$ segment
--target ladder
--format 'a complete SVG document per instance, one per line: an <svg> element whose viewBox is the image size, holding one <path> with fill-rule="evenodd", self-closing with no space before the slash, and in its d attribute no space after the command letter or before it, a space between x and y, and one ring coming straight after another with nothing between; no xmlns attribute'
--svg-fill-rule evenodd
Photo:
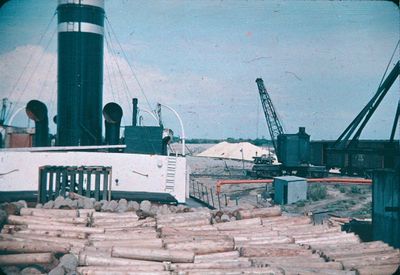
<svg viewBox="0 0 400 275"><path fill-rule="evenodd" d="M170 193L174 192L175 188L175 183L176 167L177 157L175 156L169 155L167 161L167 173L166 178L165 191L169 193Z"/></svg>

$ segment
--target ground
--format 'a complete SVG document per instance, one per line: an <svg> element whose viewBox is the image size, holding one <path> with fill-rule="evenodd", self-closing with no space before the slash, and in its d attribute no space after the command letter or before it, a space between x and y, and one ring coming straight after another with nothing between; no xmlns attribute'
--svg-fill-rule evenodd
<svg viewBox="0 0 400 275"><path fill-rule="evenodd" d="M371 185L357 185L330 183L309 183L308 190L308 199L284 206L283 208L286 212L295 214L312 213L332 214L342 217L365 218L371 218ZM250 179L246 175L245 171L251 169L253 163L237 160L215 159L201 157L187 156L188 164L191 169L191 177L192 183L200 183L207 187L211 188L215 199L215 188L217 180L236 179ZM270 196L272 189L272 185L262 184L243 184L241 185L224 185L221 190L220 205L224 206L226 203L229 206L237 204L240 205L248 204L255 205L267 205L272 202ZM190 145L194 152L198 146ZM203 148L208 146L199 145ZM214 204L217 205L216 198Z"/></svg>

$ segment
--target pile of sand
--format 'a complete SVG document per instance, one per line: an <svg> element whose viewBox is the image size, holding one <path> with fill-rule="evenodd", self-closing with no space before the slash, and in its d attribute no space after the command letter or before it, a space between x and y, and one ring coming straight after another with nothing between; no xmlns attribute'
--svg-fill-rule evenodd
<svg viewBox="0 0 400 275"><path fill-rule="evenodd" d="M197 155L198 156L204 157L221 158L242 160L253 161L253 157L260 156L264 154L269 155L269 150L265 148L259 147L247 142L233 143L229 143L224 141L213 146Z"/></svg>

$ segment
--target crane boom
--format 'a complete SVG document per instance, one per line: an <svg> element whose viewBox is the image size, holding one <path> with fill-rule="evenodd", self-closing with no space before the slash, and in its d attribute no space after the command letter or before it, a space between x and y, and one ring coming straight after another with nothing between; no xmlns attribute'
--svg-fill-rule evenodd
<svg viewBox="0 0 400 275"><path fill-rule="evenodd" d="M397 61L396 65L394 66L392 70L386 78L381 84L373 97L357 116L350 124L334 143L332 147L336 149L348 149L355 146L364 128L375 111L397 78L400 74L400 61ZM397 111L392 131L391 138L394 137L394 133L396 129L398 120L399 112Z"/></svg>
<svg viewBox="0 0 400 275"><path fill-rule="evenodd" d="M274 107L271 99L264 85L264 83L262 79L257 77L256 81L258 88L261 101L268 127L271 138L275 151L277 151L277 138L280 134L284 134L284 131L281 122L280 122Z"/></svg>

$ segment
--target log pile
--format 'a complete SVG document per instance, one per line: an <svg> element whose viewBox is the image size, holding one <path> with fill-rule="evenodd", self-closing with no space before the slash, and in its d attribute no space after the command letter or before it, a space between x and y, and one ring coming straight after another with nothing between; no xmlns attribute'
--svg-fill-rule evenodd
<svg viewBox="0 0 400 275"><path fill-rule="evenodd" d="M359 274L394 274L399 267L400 263L400 256L399 251L380 241L376 241L372 242L369 242L354 244L339 243L334 245L325 244L311 245L311 248L318 253L328 261L340 262L345 269L356 269Z"/></svg>
<svg viewBox="0 0 400 275"><path fill-rule="evenodd" d="M17 266L19 270L25 267L34 266L44 273L55 270L67 273L72 271L81 274L177 274L181 275L212 274L356 274L392 274L400 264L400 255L398 251L381 242L361 243L357 236L351 233L340 232L340 228L323 225L313 225L309 217L297 217L283 216L279 207L272 207L250 210L237 210L237 220L223 223L213 223L213 212L202 209L190 212L165 214L145 218L133 212L116 213L98 212L93 209L42 209L22 208L19 215L10 215L0 234L0 266Z"/></svg>

